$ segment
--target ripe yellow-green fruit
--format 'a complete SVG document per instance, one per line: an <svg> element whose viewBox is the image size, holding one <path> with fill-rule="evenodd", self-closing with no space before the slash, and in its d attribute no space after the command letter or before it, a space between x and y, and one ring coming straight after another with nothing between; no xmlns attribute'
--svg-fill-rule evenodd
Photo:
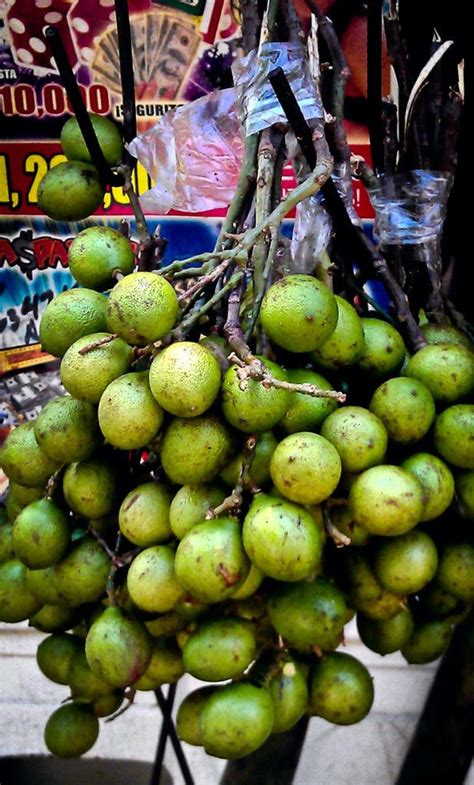
<svg viewBox="0 0 474 785"><path fill-rule="evenodd" d="M101 204L105 191L97 170L92 164L78 161L69 161L59 164L48 171L41 181L38 188L38 208L53 220L72 222L80 221L90 216Z"/></svg>
<svg viewBox="0 0 474 785"><path fill-rule="evenodd" d="M309 275L298 274L287 276L271 286L263 300L260 313L262 327L272 342L289 351L297 353L311 352L319 348L335 330L338 316L337 304L333 294L323 283Z"/></svg>
<svg viewBox="0 0 474 785"><path fill-rule="evenodd" d="M338 312L338 317L335 330L330 336L312 355L312 360L321 367L333 370L351 365L357 362L363 352L365 340L363 328L361 320L353 306L343 298L335 295Z"/></svg>
<svg viewBox="0 0 474 785"><path fill-rule="evenodd" d="M79 339L71 345L63 357L60 368L60 377L65 388L74 398L92 403L98 403L102 394L110 383L128 370L132 357L132 348L120 338L112 338L111 333L95 333ZM110 337L109 341L89 350L87 348Z"/></svg>
<svg viewBox="0 0 474 785"><path fill-rule="evenodd" d="M129 241L122 233L110 227L104 226L93 226L83 230L75 238L70 246L68 256L70 272L74 278L80 285L99 292L109 288L116 283L116 273L127 275L132 273L134 265L134 253Z"/></svg>
<svg viewBox="0 0 474 785"><path fill-rule="evenodd" d="M8 522L0 524L0 564L15 558L15 552L13 546L13 539L12 535L13 531L13 524Z"/></svg>
<svg viewBox="0 0 474 785"><path fill-rule="evenodd" d="M66 468L63 479L63 490L66 501L71 510L77 514L89 519L101 518L112 512L116 505L119 483L118 475L114 466L99 458L95 458L87 461L72 463Z"/></svg>
<svg viewBox="0 0 474 785"><path fill-rule="evenodd" d="M322 436L308 432L301 432L288 436L279 443L272 456L270 469L272 479L277 489L282 495L291 500L303 504L318 504L331 495L337 486L341 475L341 460L335 447L326 439Z"/></svg>
<svg viewBox="0 0 474 785"><path fill-rule="evenodd" d="M214 402L219 392L221 381L221 374L220 367L212 352L200 343L182 341L171 345L166 348L155 357L150 368L150 387L154 397L165 410L176 416L183 417L194 417L206 412Z"/></svg>
<svg viewBox="0 0 474 785"><path fill-rule="evenodd" d="M358 362L358 366L372 377L376 378L390 375L401 367L405 357L406 349L403 339L397 330L390 324L379 319L371 318L361 318L364 334L364 347Z"/></svg>
<svg viewBox="0 0 474 785"><path fill-rule="evenodd" d="M419 327L420 328L426 340L429 344L451 344L453 343L462 345L471 350L473 350L473 345L465 333L452 325L446 324L427 323Z"/></svg>
<svg viewBox="0 0 474 785"><path fill-rule="evenodd" d="M274 723L271 733L282 733L291 729L306 711L308 702L308 691L307 680L301 667L289 657L288 660L281 663L279 669L271 678L268 687L272 700L274 709Z"/></svg>
<svg viewBox="0 0 474 785"><path fill-rule="evenodd" d="M71 533L66 513L50 499L46 498L36 501L25 507L17 517L13 525L13 544L16 555L29 569L40 569L53 565L63 557L69 545Z"/></svg>
<svg viewBox="0 0 474 785"><path fill-rule="evenodd" d="M41 569L28 569L26 576L26 583L28 587L44 605L52 605L57 606L68 605L62 599L56 587L54 579L54 568L51 566Z"/></svg>
<svg viewBox="0 0 474 785"><path fill-rule="evenodd" d="M122 139L120 131L116 124L108 118L94 113L88 113L100 147L108 164L114 166L120 163L124 152ZM68 159L93 163L77 119L74 115L66 121L61 130L60 140L64 153Z"/></svg>
<svg viewBox="0 0 474 785"><path fill-rule="evenodd" d="M170 546L158 545L147 548L139 553L131 563L127 576L127 588L131 598L136 606L150 613L162 613L172 610L185 597L185 591L178 581L175 571L175 552Z"/></svg>
<svg viewBox="0 0 474 785"><path fill-rule="evenodd" d="M92 333L107 331L106 311L107 301L105 296L89 289L74 288L61 293L54 298L47 306L41 318L39 334L42 349L57 357L62 357L70 346L77 340Z"/></svg>
<svg viewBox="0 0 474 785"><path fill-rule="evenodd" d="M203 708L207 700L216 688L212 686L206 686L197 689L192 692L187 694L179 706L176 718L176 727L179 738L189 744L196 746L202 746L202 736L200 728L200 720Z"/></svg>
<svg viewBox="0 0 474 785"><path fill-rule="evenodd" d="M196 525L204 521L207 512L222 503L226 495L223 490L215 486L199 485L184 485L177 492L173 498L169 510L169 521L173 533L178 539L182 539L188 531Z"/></svg>
<svg viewBox="0 0 474 785"><path fill-rule="evenodd" d="M435 417L435 405L432 395L426 386L420 381L403 377L395 377L386 381L377 388L369 404L369 408L383 423L387 431L389 438L398 443L408 444L419 440L427 433Z"/></svg>
<svg viewBox="0 0 474 785"><path fill-rule="evenodd" d="M417 592L429 583L433 578L436 572L438 564L438 554L435 544L429 535L416 529L403 534L378 543L376 547L374 558L374 571L381 584L386 590L403 596Z"/></svg>
<svg viewBox="0 0 474 785"><path fill-rule="evenodd" d="M356 523L353 519L352 511L348 505L335 506L331 511L331 520L339 532L340 532L351 539L351 545L356 547L366 545L372 535Z"/></svg>
<svg viewBox="0 0 474 785"><path fill-rule="evenodd" d="M387 446L387 433L383 424L379 418L365 408L357 406L345 406L326 417L321 428L321 435L333 445L339 454L343 471L348 472L359 472L383 462Z"/></svg>
<svg viewBox="0 0 474 785"><path fill-rule="evenodd" d="M13 496L16 502L22 507L24 507L33 502L43 497L46 492L46 488L30 487L21 485L11 480L10 479L8 490L9 496Z"/></svg>
<svg viewBox="0 0 474 785"><path fill-rule="evenodd" d="M29 617L28 626L33 627L41 632L52 633L56 632L60 633L70 629L77 624L81 622L82 616L80 612L76 609L68 608L60 606L45 604L36 613Z"/></svg>
<svg viewBox="0 0 474 785"><path fill-rule="evenodd" d="M35 436L33 422L27 422L13 429L8 435L0 449L0 466L10 480L27 487L44 487L51 476L60 468L61 464L48 456L40 447Z"/></svg>
<svg viewBox="0 0 474 785"><path fill-rule="evenodd" d="M69 553L59 562L54 565L52 575L55 586L61 600L64 604L73 607L96 601L105 591L107 580L110 570L110 560L101 545L92 536L86 536L76 543Z"/></svg>
<svg viewBox="0 0 474 785"><path fill-rule="evenodd" d="M248 379L243 383L239 377L239 368L234 365L226 372L222 384L221 397L223 413L229 423L239 430L248 433L261 433L267 431L277 424L286 411L290 403L290 394L287 390L264 386L260 380ZM267 359L259 358L271 376L280 381L287 381L286 372L277 364Z"/></svg>
<svg viewBox="0 0 474 785"><path fill-rule="evenodd" d="M103 696L111 692L113 688L99 676L91 670L86 658L85 651L82 649L73 654L71 658L68 674L68 683L71 689L71 695L74 701L78 703L91 703Z"/></svg>
<svg viewBox="0 0 474 785"><path fill-rule="evenodd" d="M146 547L164 542L172 537L173 533L170 523L170 495L168 490L162 485L150 481L136 487L127 495L120 506L119 515L119 526L122 533L130 542L141 547Z"/></svg>
<svg viewBox="0 0 474 785"><path fill-rule="evenodd" d="M361 721L368 713L373 703L374 693L372 678L366 668L360 661L348 654L337 652L330 652L312 666L310 679L309 698L309 711L311 715L319 716L337 725L350 725Z"/></svg>
<svg viewBox="0 0 474 785"><path fill-rule="evenodd" d="M130 450L146 446L158 433L163 423L164 417L163 410L152 395L147 371L125 374L115 379L106 387L99 401L98 414L99 426L106 440L113 446L123 450Z"/></svg>
<svg viewBox="0 0 474 785"><path fill-rule="evenodd" d="M454 403L465 398L474 390L474 356L471 350L459 344L428 344L411 357L404 372L406 376L413 377L424 383L431 393L435 400Z"/></svg>
<svg viewBox="0 0 474 785"><path fill-rule="evenodd" d="M117 334L132 345L145 345L161 338L172 328L179 314L179 307L176 293L168 281L156 274L148 272L137 272L126 276L115 285L110 294L107 312L107 320L110 331Z"/></svg>
<svg viewBox="0 0 474 785"><path fill-rule="evenodd" d="M94 701L92 705L93 712L95 717L106 717L115 714L120 708L124 700L124 692L121 690L116 690L107 693Z"/></svg>
<svg viewBox="0 0 474 785"><path fill-rule="evenodd" d="M64 633L59 633L50 635L42 640L37 649L36 658L38 666L42 673L50 680L59 684L68 684L68 680L69 670L72 658L76 653L83 650L83 641L75 635Z"/></svg>
<svg viewBox="0 0 474 785"><path fill-rule="evenodd" d="M357 628L362 642L370 649L382 655L392 653L402 648L409 641L414 629L414 623L412 615L409 609L406 608L401 610L391 618L378 621L369 618L360 613L357 614Z"/></svg>
<svg viewBox="0 0 474 785"><path fill-rule="evenodd" d="M92 708L86 705L72 703L61 706L50 716L46 724L44 737L46 746L51 753L61 758L77 758L92 748L96 741L99 733L99 720L94 716Z"/></svg>
<svg viewBox="0 0 474 785"><path fill-rule="evenodd" d="M270 461L278 442L273 433L270 431L258 435L249 472L249 479L254 483L256 487L260 488L270 481ZM245 461L245 449L236 455L220 474L220 478L233 489L237 484Z"/></svg>
<svg viewBox="0 0 474 785"><path fill-rule="evenodd" d="M98 425L96 408L88 402L77 400L69 396L61 396L47 402L33 424L36 439L42 450L51 458L62 464L87 459L94 453L101 441L100 431Z"/></svg>
<svg viewBox="0 0 474 785"><path fill-rule="evenodd" d="M24 620L28 618L39 610L42 604L29 588L26 582L27 567L19 560L15 558L0 564L0 621L11 623L16 623Z"/></svg>
<svg viewBox="0 0 474 785"><path fill-rule="evenodd" d="M290 393L289 406L279 424L287 433L295 433L301 431L317 431L327 416L337 409L338 404L336 398L315 397L302 393ZM322 390L334 390L333 386L320 374L304 369L289 369L286 373L289 382L299 384L311 384Z"/></svg>
<svg viewBox="0 0 474 785"><path fill-rule="evenodd" d="M122 688L130 685L137 681L145 672L150 662L152 655L152 640L142 622L136 619L130 619L116 605L106 609L92 625L87 634L85 646L87 661L93 672L113 686Z"/></svg>
<svg viewBox="0 0 474 785"><path fill-rule="evenodd" d="M457 467L465 469L474 469L474 405L468 404L459 404L447 408L435 419L434 430L434 441L436 449L445 460Z"/></svg>
<svg viewBox="0 0 474 785"><path fill-rule="evenodd" d="M423 491L419 482L410 472L397 466L389 465L382 465L370 468L358 475L350 489L349 502L355 522L371 533L384 536L390 536L402 534L413 528L421 519L423 512Z"/></svg>
<svg viewBox="0 0 474 785"><path fill-rule="evenodd" d="M416 623L413 633L405 645L401 649L401 653L409 664L425 664L433 661L437 659L443 654L447 647L451 638L452 632L452 627L449 620L437 620L433 621L423 621Z"/></svg>
<svg viewBox="0 0 474 785"><path fill-rule="evenodd" d="M184 666L181 651L173 640L164 638L160 640L156 639L152 641L152 655L148 666L145 672L133 685L135 689L143 691L156 690L164 684L175 684L184 674Z"/></svg>
<svg viewBox="0 0 474 785"><path fill-rule="evenodd" d="M462 517L468 520L474 520L474 471L465 471L458 475L455 482L457 499Z"/></svg>
<svg viewBox="0 0 474 785"><path fill-rule="evenodd" d="M251 564L249 572L244 582L237 591L233 594L232 599L234 600L243 600L252 597L260 586L264 578L264 574L255 564Z"/></svg>
<svg viewBox="0 0 474 785"><path fill-rule="evenodd" d="M236 618L218 618L199 623L197 629L187 640L183 649L183 661L186 672L199 679L210 682L221 681L233 678L243 673L255 657L256 649L256 640L253 626L250 622Z"/></svg>
<svg viewBox="0 0 474 785"><path fill-rule="evenodd" d="M161 445L161 460L163 468L171 482L179 485L208 483L213 481L218 474L228 462L232 454L234 446L233 436L228 428L217 416L208 414L193 418L177 418L172 421L164 433Z"/></svg>
<svg viewBox="0 0 474 785"><path fill-rule="evenodd" d="M413 474L419 482L423 490L424 496L424 507L421 521L428 521L439 517L450 505L454 495L454 478L448 466L436 456L423 452L411 456L400 465Z"/></svg>
<svg viewBox="0 0 474 785"><path fill-rule="evenodd" d="M440 554L438 571L436 575L436 579L440 586L452 595L465 602L470 603L474 602L474 545L470 542L461 541L445 545Z"/></svg>

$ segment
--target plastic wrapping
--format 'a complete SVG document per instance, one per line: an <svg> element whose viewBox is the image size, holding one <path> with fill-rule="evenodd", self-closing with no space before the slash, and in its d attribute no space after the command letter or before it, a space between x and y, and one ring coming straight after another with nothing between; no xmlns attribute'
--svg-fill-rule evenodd
<svg viewBox="0 0 474 785"><path fill-rule="evenodd" d="M244 140L236 105L236 94L234 89L225 89L207 95L200 99L168 112L161 121L129 143L129 150L140 162L154 180L154 187L145 193L140 200L144 210L165 214L171 209L189 212L200 212L227 207L233 197L243 157Z"/></svg>
<svg viewBox="0 0 474 785"><path fill-rule="evenodd" d="M242 122L247 136L253 134L279 122L286 123L286 117L268 78L270 71L277 67L281 67L286 75L306 120L324 117L324 111L316 83L311 77L304 47L297 43L273 43L269 42L262 45L258 51L254 50L244 57L236 61L233 67L234 83L239 102Z"/></svg>

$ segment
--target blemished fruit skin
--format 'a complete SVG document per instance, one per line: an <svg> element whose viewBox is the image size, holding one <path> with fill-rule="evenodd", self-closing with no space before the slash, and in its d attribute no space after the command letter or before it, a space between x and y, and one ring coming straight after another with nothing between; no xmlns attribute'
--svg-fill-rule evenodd
<svg viewBox="0 0 474 785"><path fill-rule="evenodd" d="M90 535L80 540L63 559L54 565L53 572L53 580L60 597L64 604L73 607L96 601L105 590L110 568L109 558L99 543Z"/></svg>
<svg viewBox="0 0 474 785"><path fill-rule="evenodd" d="M175 569L175 552L170 546L158 545L143 549L134 559L129 569L127 577L127 587L131 598L137 607L150 613L164 613L173 609L180 601L184 599L185 593L176 576Z"/></svg>
<svg viewBox="0 0 474 785"><path fill-rule="evenodd" d="M454 403L463 399L471 393L474 388L474 354L464 346L457 344L428 344L411 357L405 370L405 375L419 380L425 384L436 401L440 401Z"/></svg>
<svg viewBox="0 0 474 785"><path fill-rule="evenodd" d="M119 128L108 118L92 113L88 113L101 149L108 164L114 166L120 163L124 152L122 138ZM76 117L74 116L66 121L61 130L60 140L64 153L68 159L93 163Z"/></svg>
<svg viewBox="0 0 474 785"><path fill-rule="evenodd" d="M429 344L448 344L455 343L460 344L473 351L473 345L467 336L460 330L452 325L446 324L426 323L428 324L421 325L420 328L425 338Z"/></svg>
<svg viewBox="0 0 474 785"><path fill-rule="evenodd" d="M312 355L313 362L321 367L333 370L352 365L357 362L363 351L365 342L362 322L353 306L344 299L335 294L338 311L338 317L335 330L325 342Z"/></svg>
<svg viewBox="0 0 474 785"><path fill-rule="evenodd" d="M50 716L46 724L44 736L47 749L59 758L77 758L92 748L96 741L99 733L99 723L92 710L89 706L72 703L60 707Z"/></svg>
<svg viewBox="0 0 474 785"><path fill-rule="evenodd" d="M44 605L64 606L67 607L67 603L62 600L54 580L54 566L41 569L28 570L26 576L26 583L28 587Z"/></svg>
<svg viewBox="0 0 474 785"><path fill-rule="evenodd" d="M112 463L106 463L102 458L93 458L89 460L69 464L63 476L63 492L68 506L77 514L89 519L101 518L111 513L116 505L119 483L118 472Z"/></svg>
<svg viewBox="0 0 474 785"><path fill-rule="evenodd" d="M166 348L155 357L150 368L149 377L151 392L160 405L168 412L179 417L194 417L204 413L214 402L218 394L221 383L221 372L220 367L212 352L203 345L195 342L183 341L172 345Z"/></svg>
<svg viewBox="0 0 474 785"><path fill-rule="evenodd" d="M201 680L212 682L225 680L234 678L243 672L254 659L256 651L256 639L251 623L235 618L226 618L202 622L186 642L183 649L183 659L186 672Z"/></svg>
<svg viewBox="0 0 474 785"><path fill-rule="evenodd" d="M406 470L394 465L380 465L368 469L357 477L350 490L349 497L349 502L355 522L371 533L383 536L390 536L402 534L413 528L421 519L423 512L423 491L420 484L412 474Z"/></svg>
<svg viewBox="0 0 474 785"><path fill-rule="evenodd" d="M59 164L48 171L41 181L38 188L38 208L53 220L72 222L80 221L90 216L101 204L105 191L96 168L91 164L78 161L69 161Z"/></svg>
<svg viewBox="0 0 474 785"><path fill-rule="evenodd" d="M152 655L152 648L151 639L142 622L127 618L118 607L108 607L92 625L86 637L85 650L88 663L92 671L114 687L126 687L137 681L145 672L150 662Z"/></svg>
<svg viewBox="0 0 474 785"><path fill-rule="evenodd" d="M431 426L435 416L435 404L432 396L426 385L415 379L409 379L405 377L396 377L386 381L377 388L369 404L369 408L383 423L390 439L398 443L408 444L420 440L428 431Z"/></svg>
<svg viewBox="0 0 474 785"><path fill-rule="evenodd" d="M196 746L202 746L202 736L200 728L200 720L201 714L207 700L216 688L212 686L205 686L197 689L187 694L179 706L176 718L176 728L179 738L189 744Z"/></svg>
<svg viewBox="0 0 474 785"><path fill-rule="evenodd" d="M452 543L445 545L440 554L438 571L436 575L436 579L440 586L448 592L459 599L469 603L474 602L474 546L470 541Z"/></svg>
<svg viewBox="0 0 474 785"><path fill-rule="evenodd" d="M157 483L149 482L138 486L128 493L122 503L119 510L119 526L122 533L130 542L141 547L146 547L164 542L170 539L173 533L170 524L170 495L168 489Z"/></svg>
<svg viewBox="0 0 474 785"><path fill-rule="evenodd" d="M11 430L0 449L0 466L10 480L27 487L44 487L51 476L60 468L61 464L49 457L39 446L35 436L33 422L27 422Z"/></svg>
<svg viewBox="0 0 474 785"><path fill-rule="evenodd" d="M135 259L133 250L128 239L120 232L110 227L104 226L93 226L83 230L77 235L70 246L68 256L70 272L76 281L82 286L100 292L113 286L116 281L115 274L119 273L125 276L132 273Z"/></svg>
<svg viewBox="0 0 474 785"><path fill-rule="evenodd" d="M52 459L62 463L67 463L84 460L90 457L100 445L101 437L97 420L97 411L93 405L85 401L79 401L69 396L61 396L48 401L34 422L34 430L37 441L43 451Z"/></svg>
<svg viewBox="0 0 474 785"><path fill-rule="evenodd" d="M244 548L252 563L267 576L282 581L299 581L314 574L320 563L324 541L324 536L311 514L302 507L282 499L259 494L252 504L245 518L242 532Z"/></svg>
<svg viewBox="0 0 474 785"><path fill-rule="evenodd" d="M164 421L164 412L151 393L149 382L148 373L144 371L125 374L112 381L105 389L99 401L98 414L99 426L106 440L113 446L123 450L137 449L145 446L156 437Z"/></svg>
<svg viewBox="0 0 474 785"><path fill-rule="evenodd" d="M272 733L282 733L291 729L305 713L308 703L308 691L307 680L301 668L292 660L283 663L278 672L270 680L267 687L272 699L274 710L274 721Z"/></svg>
<svg viewBox="0 0 474 785"><path fill-rule="evenodd" d="M288 436L279 443L272 456L270 467L271 477L278 491L287 498L292 501L303 504L318 504L329 497L337 487L341 474L341 460L335 447L323 436L309 432L299 432Z"/></svg>
<svg viewBox="0 0 474 785"><path fill-rule="evenodd" d="M92 333L103 332L107 330L106 312L107 300L105 296L90 289L73 288L57 295L47 306L41 317L39 335L42 349L57 357L62 357L70 346L77 340Z"/></svg>
<svg viewBox="0 0 474 785"><path fill-rule="evenodd" d="M458 475L455 482L457 498L461 515L467 520L474 520L474 471L465 471Z"/></svg>
<svg viewBox="0 0 474 785"><path fill-rule="evenodd" d="M18 558L31 569L38 569L48 567L59 561L66 553L70 540L71 533L66 513L50 499L45 498L36 501L25 507L17 517L13 525L13 547Z"/></svg>
<svg viewBox="0 0 474 785"><path fill-rule="evenodd" d="M364 334L364 347L357 366L374 378L378 378L388 376L402 366L406 352L406 347L400 334L392 325L379 319L371 318L361 318Z"/></svg>
<svg viewBox="0 0 474 785"><path fill-rule="evenodd" d="M363 664L355 658L348 654L337 652L329 652L311 668L309 695L309 708L310 714L319 716L337 725L349 725L359 722L368 714L373 702L374 692L372 678Z"/></svg>
<svg viewBox="0 0 474 785"><path fill-rule="evenodd" d="M439 414L434 423L434 444L441 457L454 466L464 469L474 469L474 404L458 404L447 408Z"/></svg>
<svg viewBox="0 0 474 785"><path fill-rule="evenodd" d="M27 567L18 559L12 559L0 564L0 621L11 623L16 623L24 620L28 618L39 610L42 604L29 588L26 583L26 579Z"/></svg>
<svg viewBox="0 0 474 785"><path fill-rule="evenodd" d="M237 429L246 433L262 433L269 430L278 423L285 413L290 403L290 395L287 390L271 387L264 387L261 381L249 379L243 384L239 377L239 369L234 364L224 375L221 392L222 410L225 417L230 424ZM273 377L281 381L287 381L286 372L277 364L267 359L259 358Z"/></svg>
<svg viewBox="0 0 474 785"><path fill-rule="evenodd" d="M107 320L110 332L116 333L129 343L133 345L145 345L161 338L172 328L179 314L178 300L174 289L169 282L162 277L150 272L138 272L124 277L115 285L110 294L107 311Z"/></svg>
<svg viewBox="0 0 474 785"><path fill-rule="evenodd" d="M430 536L422 531L415 529L404 534L382 541L377 544L374 556L374 571L381 584L386 590L402 596L418 592L432 580L438 567L438 555L436 547Z"/></svg>
<svg viewBox="0 0 474 785"><path fill-rule="evenodd" d="M381 420L374 414L363 407L355 406L346 406L329 415L322 424L321 435L335 446L341 460L342 470L346 472L359 472L378 464L383 461L386 451L388 438L386 430Z"/></svg>
<svg viewBox="0 0 474 785"><path fill-rule="evenodd" d="M401 463L401 467L412 473L420 483L424 494L424 507L421 521L430 521L440 516L450 505L454 496L454 478L448 466L438 457L427 453L416 453Z"/></svg>
<svg viewBox="0 0 474 785"><path fill-rule="evenodd" d="M171 421L163 435L160 454L164 471L173 483L183 485L199 484L212 482L230 459L234 450L234 438L230 430L216 415L206 414L195 418L177 418Z"/></svg>
<svg viewBox="0 0 474 785"><path fill-rule="evenodd" d="M314 277L302 274L287 276L271 286L263 300L260 313L260 319L264 330L272 342L283 348L296 353L311 352L322 346L336 328L338 316L337 304L334 296L326 286Z"/></svg>
<svg viewBox="0 0 474 785"><path fill-rule="evenodd" d="M274 720L273 702L269 693L266 689L258 687L246 682L236 682L217 689L207 700L201 712L200 724L202 743L207 753L216 757L228 759L240 758L258 749L266 740L272 731Z"/></svg>
<svg viewBox="0 0 474 785"><path fill-rule="evenodd" d="M143 691L155 690L164 684L173 684L177 682L185 672L181 650L171 638L165 639L154 639L152 642L152 655L148 666L145 672L134 684L135 689Z"/></svg>
<svg viewBox="0 0 474 785"><path fill-rule="evenodd" d="M81 338L71 345L63 357L60 368L61 381L66 389L74 398L92 403L98 403L103 393L109 384L128 370L132 357L132 348L120 338L115 338L85 353L83 350L95 343L111 337L111 333L95 333Z"/></svg>
<svg viewBox="0 0 474 785"><path fill-rule="evenodd" d="M415 624L414 630L408 641L401 649L401 653L408 663L413 664L425 664L433 661L437 659L443 654L447 647L451 638L452 632L452 626L450 620L437 620L433 621L423 621Z"/></svg>
<svg viewBox="0 0 474 785"><path fill-rule="evenodd" d="M183 485L176 493L171 502L169 509L169 522L173 533L178 539L182 539L194 526L204 521L207 512L222 503L226 495L225 491L218 487L205 485Z"/></svg>
<svg viewBox="0 0 474 785"><path fill-rule="evenodd" d="M386 620L375 621L359 613L357 615L357 628L362 642L370 649L382 655L392 653L402 648L409 641L414 629L414 622L410 610L406 609L401 609L399 613Z"/></svg>
<svg viewBox="0 0 474 785"><path fill-rule="evenodd" d="M68 684L69 670L73 656L78 652L83 651L83 641L77 636L67 633L52 634L42 640L39 645L37 650L36 657L37 663L42 673L51 681L64 685Z"/></svg>
<svg viewBox="0 0 474 785"><path fill-rule="evenodd" d="M0 564L11 559L15 558L15 552L13 546L13 524L9 523L2 523L0 526Z"/></svg>

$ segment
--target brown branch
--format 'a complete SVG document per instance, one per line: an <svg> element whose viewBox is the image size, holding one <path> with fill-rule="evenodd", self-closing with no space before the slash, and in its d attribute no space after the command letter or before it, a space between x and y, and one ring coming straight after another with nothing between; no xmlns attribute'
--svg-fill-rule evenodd
<svg viewBox="0 0 474 785"><path fill-rule="evenodd" d="M124 691L124 696L127 702L127 704L112 715L106 718L105 722L107 723L111 722L115 720L122 715L131 708L134 702L137 691L131 687Z"/></svg>
<svg viewBox="0 0 474 785"><path fill-rule="evenodd" d="M250 477L250 471L255 452L258 436L254 435L250 435L245 441L243 460L240 468L238 480L235 487L230 495L225 498L221 504L207 512L205 518L208 520L215 518L226 512L235 512L239 510L242 505L243 499L243 493L246 487L251 487L252 491L256 492Z"/></svg>
<svg viewBox="0 0 474 785"><path fill-rule="evenodd" d="M337 548L345 547L351 545L351 539L341 532L340 532L331 519L328 507L323 503L322 508L324 526L327 534L334 542Z"/></svg>
<svg viewBox="0 0 474 785"><path fill-rule="evenodd" d="M79 355L85 355L109 343L118 338L118 334L111 334L96 341L92 342L79 350Z"/></svg>

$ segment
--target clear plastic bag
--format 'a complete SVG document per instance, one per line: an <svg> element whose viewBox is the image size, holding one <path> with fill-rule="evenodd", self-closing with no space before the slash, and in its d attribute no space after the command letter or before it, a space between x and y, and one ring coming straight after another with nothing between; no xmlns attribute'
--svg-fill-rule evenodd
<svg viewBox="0 0 474 785"><path fill-rule="evenodd" d="M153 127L134 139L129 145L129 150L140 162L154 180L154 186L140 198L143 210L163 214L172 209L188 212L200 212L227 207L233 197L243 156L244 139L237 110L235 89L225 89L211 94L169 112Z"/></svg>
<svg viewBox="0 0 474 785"><path fill-rule="evenodd" d="M306 120L324 117L324 111L315 80L310 75L305 49L300 43L273 43L269 42L262 45L258 51L254 50L244 57L237 60L233 67L234 83L239 102L242 122L247 136L253 134L279 122L286 122L286 118L268 77L271 70L280 66L286 75Z"/></svg>

